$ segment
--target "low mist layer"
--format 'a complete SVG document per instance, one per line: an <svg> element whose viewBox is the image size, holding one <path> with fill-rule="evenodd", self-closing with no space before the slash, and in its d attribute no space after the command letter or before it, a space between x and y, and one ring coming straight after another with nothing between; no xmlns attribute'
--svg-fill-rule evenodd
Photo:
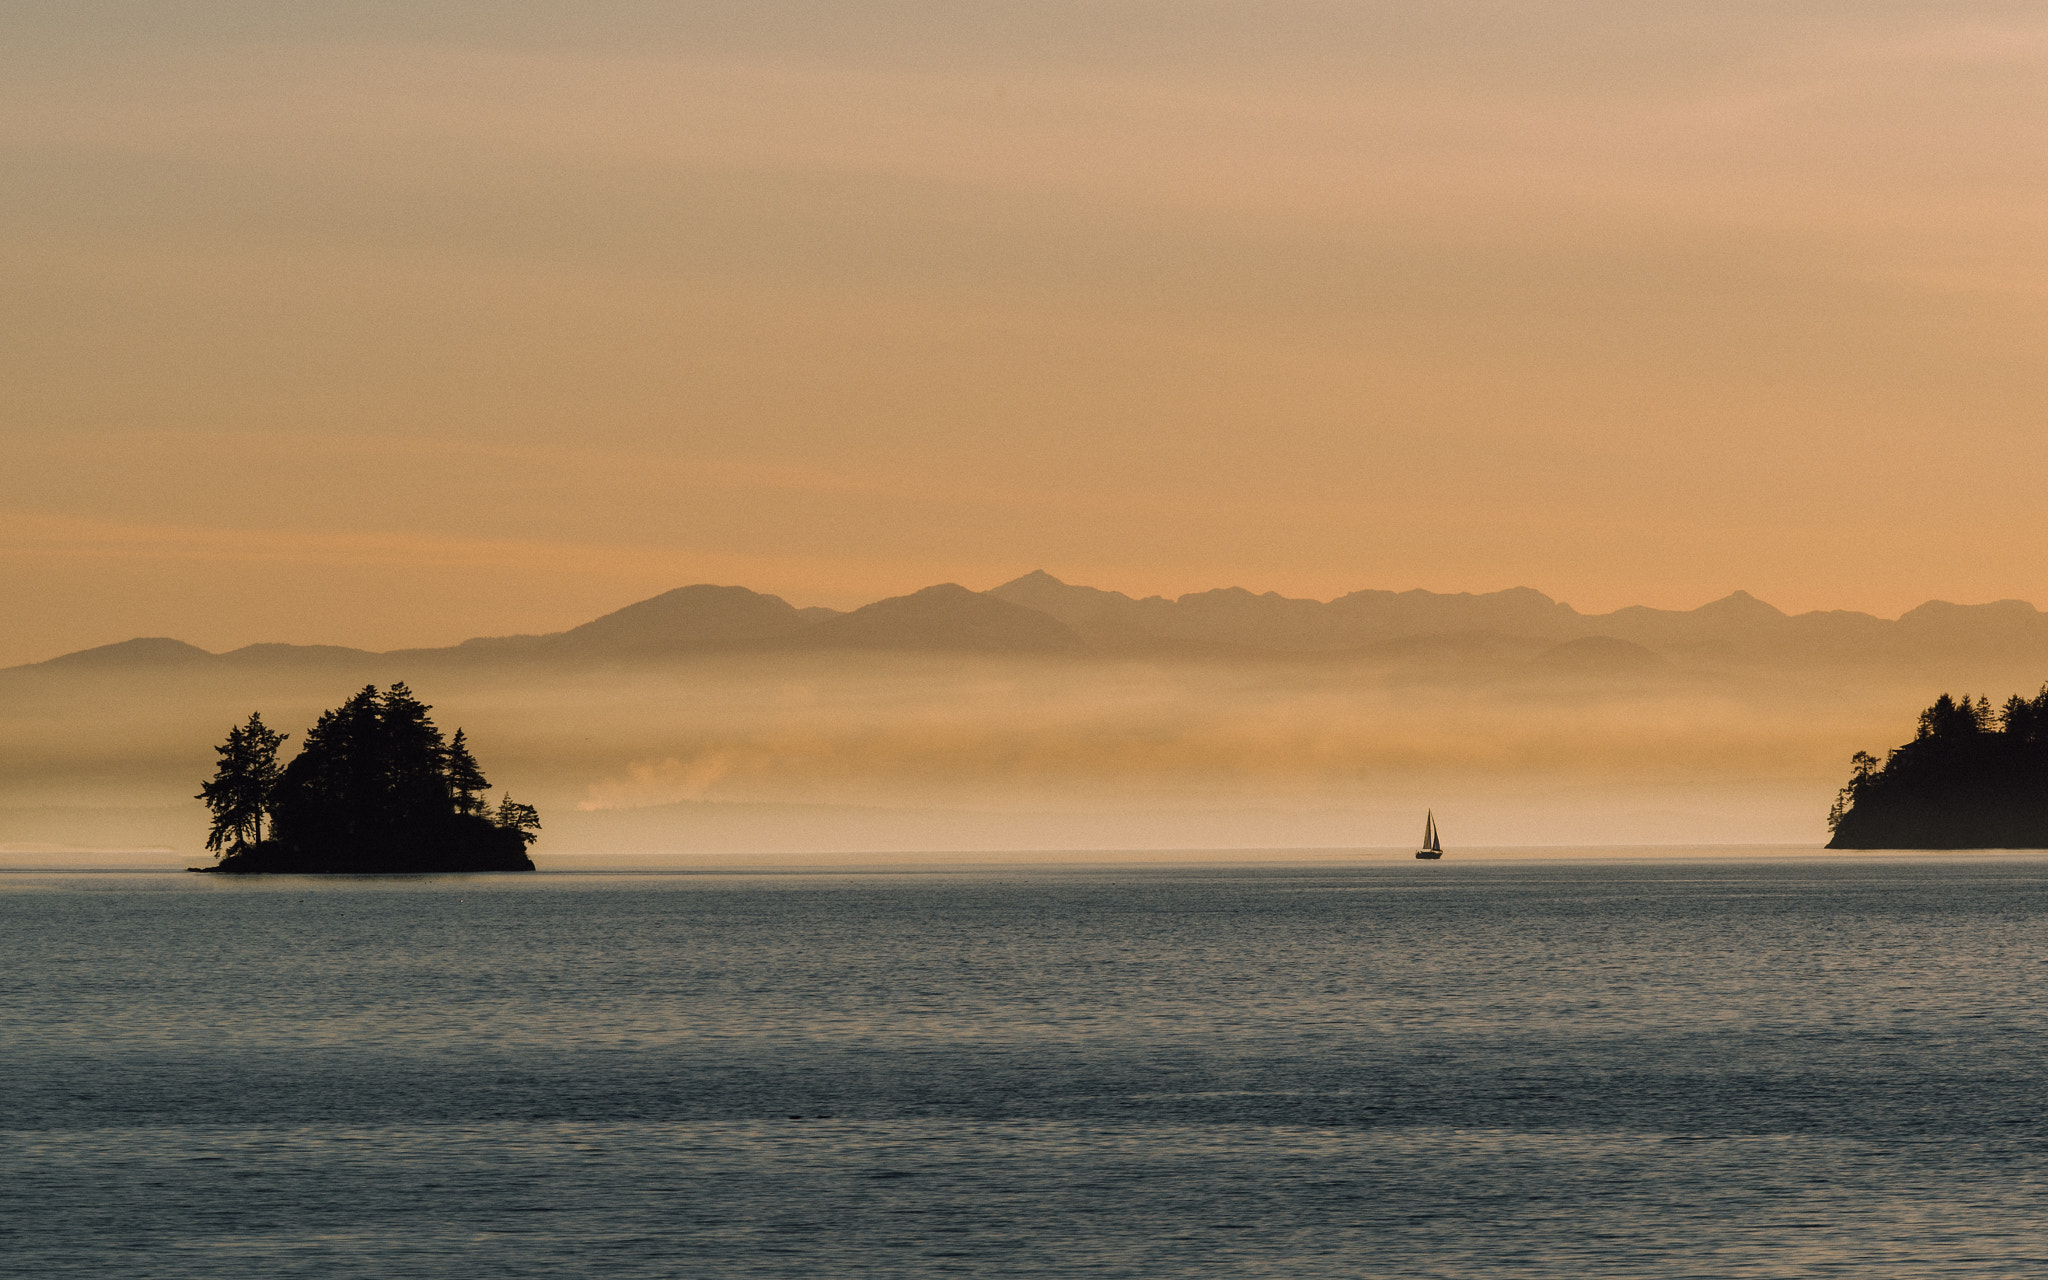
<svg viewBox="0 0 2048 1280"><path fill-rule="evenodd" d="M853 849L1387 845L1409 840L1424 805L1436 806L1453 842L1815 840L1849 751L1899 738L1918 691L1685 675L1613 687L1554 677L1472 684L1402 682L1350 662L1274 668L1212 663L835 654L772 659L717 657L658 667L593 670L540 682L527 673L409 673L397 662L371 679L412 678L445 727L462 726L493 762L492 781L540 805L548 823L538 854L586 849ZM255 709L293 735L353 683L337 677L205 673L11 682L0 842L197 844L204 826L192 795L226 726Z"/></svg>
<svg viewBox="0 0 2048 1280"><path fill-rule="evenodd" d="M1895 622L1854 614L1786 615L1743 594L1688 612L1629 610L1590 618L1530 590L1471 597L1365 591L1328 603L1225 591L1172 600L1132 600L1034 574L986 593L945 585L839 614L728 586L680 588L561 633L381 654L339 648L259 646L217 656L170 639L132 641L0 673L0 845L195 849L204 826L193 794L225 729L255 711L291 735L362 684L407 681L492 762L492 783L540 806L546 825L536 854L637 853L683 856L1087 849L1348 848L1407 844L1433 807L1451 844L1821 842L1829 803L1855 750L1879 750L1909 734L1915 710L1940 688L1997 695L2037 685L2048 629L2031 605L1927 606Z"/></svg>

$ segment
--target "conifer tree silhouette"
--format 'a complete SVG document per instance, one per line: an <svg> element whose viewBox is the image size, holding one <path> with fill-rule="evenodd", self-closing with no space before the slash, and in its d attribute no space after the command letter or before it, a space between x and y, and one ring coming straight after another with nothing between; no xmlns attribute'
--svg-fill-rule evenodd
<svg viewBox="0 0 2048 1280"><path fill-rule="evenodd" d="M279 772L274 761L278 739L255 719L230 733L218 777L201 792L216 815L209 848L229 847L221 871L319 871L532 870L525 852L540 824L535 808L505 799L492 815L482 795L489 785L462 732L447 742L430 717L430 709L401 681L382 691L366 685L338 707L323 713L305 736L300 752ZM259 833L266 807L271 819L271 840L262 843L243 833Z"/></svg>
<svg viewBox="0 0 2048 1280"><path fill-rule="evenodd" d="M1830 810L1831 848L2048 848L2048 687L2033 699L2013 696L1995 713L1987 697L1940 695L1918 718L1914 740L1890 750L1883 762L1862 751L1852 758L1852 774Z"/></svg>
<svg viewBox="0 0 2048 1280"><path fill-rule="evenodd" d="M491 786L468 747L464 730L458 727L448 745L446 753L446 767L447 785L457 811L464 814L480 814L486 809L483 795Z"/></svg>
<svg viewBox="0 0 2048 1280"><path fill-rule="evenodd" d="M514 802L508 791L501 798L494 821L499 828L509 831L517 832L523 843L531 843L541 825L537 810L534 806Z"/></svg>
<svg viewBox="0 0 2048 1280"><path fill-rule="evenodd" d="M205 802L213 818L205 848L215 852L236 852L261 842L263 820L280 774L276 753L287 735L276 734L263 724L260 713L252 713L246 724L231 728L224 743L214 749L220 757L214 778L204 783L196 798Z"/></svg>

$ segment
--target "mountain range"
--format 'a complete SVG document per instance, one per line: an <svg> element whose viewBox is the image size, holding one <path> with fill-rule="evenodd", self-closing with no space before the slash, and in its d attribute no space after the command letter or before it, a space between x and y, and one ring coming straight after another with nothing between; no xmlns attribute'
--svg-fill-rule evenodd
<svg viewBox="0 0 2048 1280"><path fill-rule="evenodd" d="M1510 652L1556 672L1647 671L1668 663L1788 666L1971 662L2048 668L2048 617L2023 600L1965 606L1932 600L1893 620L1845 610L1787 614L1743 591L1688 611L1633 607L1587 615L1528 587L1481 594L1362 590L1326 602L1227 588L1169 598L1139 597L1064 582L1040 570L980 593L949 582L847 611L793 606L781 598L735 586L693 585L672 590L559 633L476 638L451 647L375 653L335 646L259 644L217 654L168 638L144 638L93 648L31 665L42 669L351 665L370 658L460 663L651 660L712 652L931 651L1058 655L1173 655L1222 658L1296 654L1406 659Z"/></svg>

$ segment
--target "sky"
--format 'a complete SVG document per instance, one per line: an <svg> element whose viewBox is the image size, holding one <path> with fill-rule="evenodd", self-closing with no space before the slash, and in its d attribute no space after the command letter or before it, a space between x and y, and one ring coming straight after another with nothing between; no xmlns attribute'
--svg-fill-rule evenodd
<svg viewBox="0 0 2048 1280"><path fill-rule="evenodd" d="M493 4L0 1L0 601L0 665L139 635L174 635L216 650L261 640L391 647L560 628L689 581L731 582L839 608L946 580L984 588L1032 569L1141 595L1233 585L1327 598L1355 588L1540 589L1590 612L1635 603L1688 608L1742 587L1789 610L2048 597L2043 391L2048 382L2048 15L2023 3L1176 0Z"/></svg>

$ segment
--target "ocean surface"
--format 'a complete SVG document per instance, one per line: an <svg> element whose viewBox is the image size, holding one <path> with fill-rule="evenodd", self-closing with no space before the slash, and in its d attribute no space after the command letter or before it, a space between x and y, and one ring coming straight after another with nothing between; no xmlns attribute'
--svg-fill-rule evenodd
<svg viewBox="0 0 2048 1280"><path fill-rule="evenodd" d="M993 868L896 874L542 874L520 877L256 879L141 873L0 873L0 1272L30 1276L383 1277L1717 1277L2048 1276L2048 860L1981 856L1579 860L1297 865Z"/></svg>

